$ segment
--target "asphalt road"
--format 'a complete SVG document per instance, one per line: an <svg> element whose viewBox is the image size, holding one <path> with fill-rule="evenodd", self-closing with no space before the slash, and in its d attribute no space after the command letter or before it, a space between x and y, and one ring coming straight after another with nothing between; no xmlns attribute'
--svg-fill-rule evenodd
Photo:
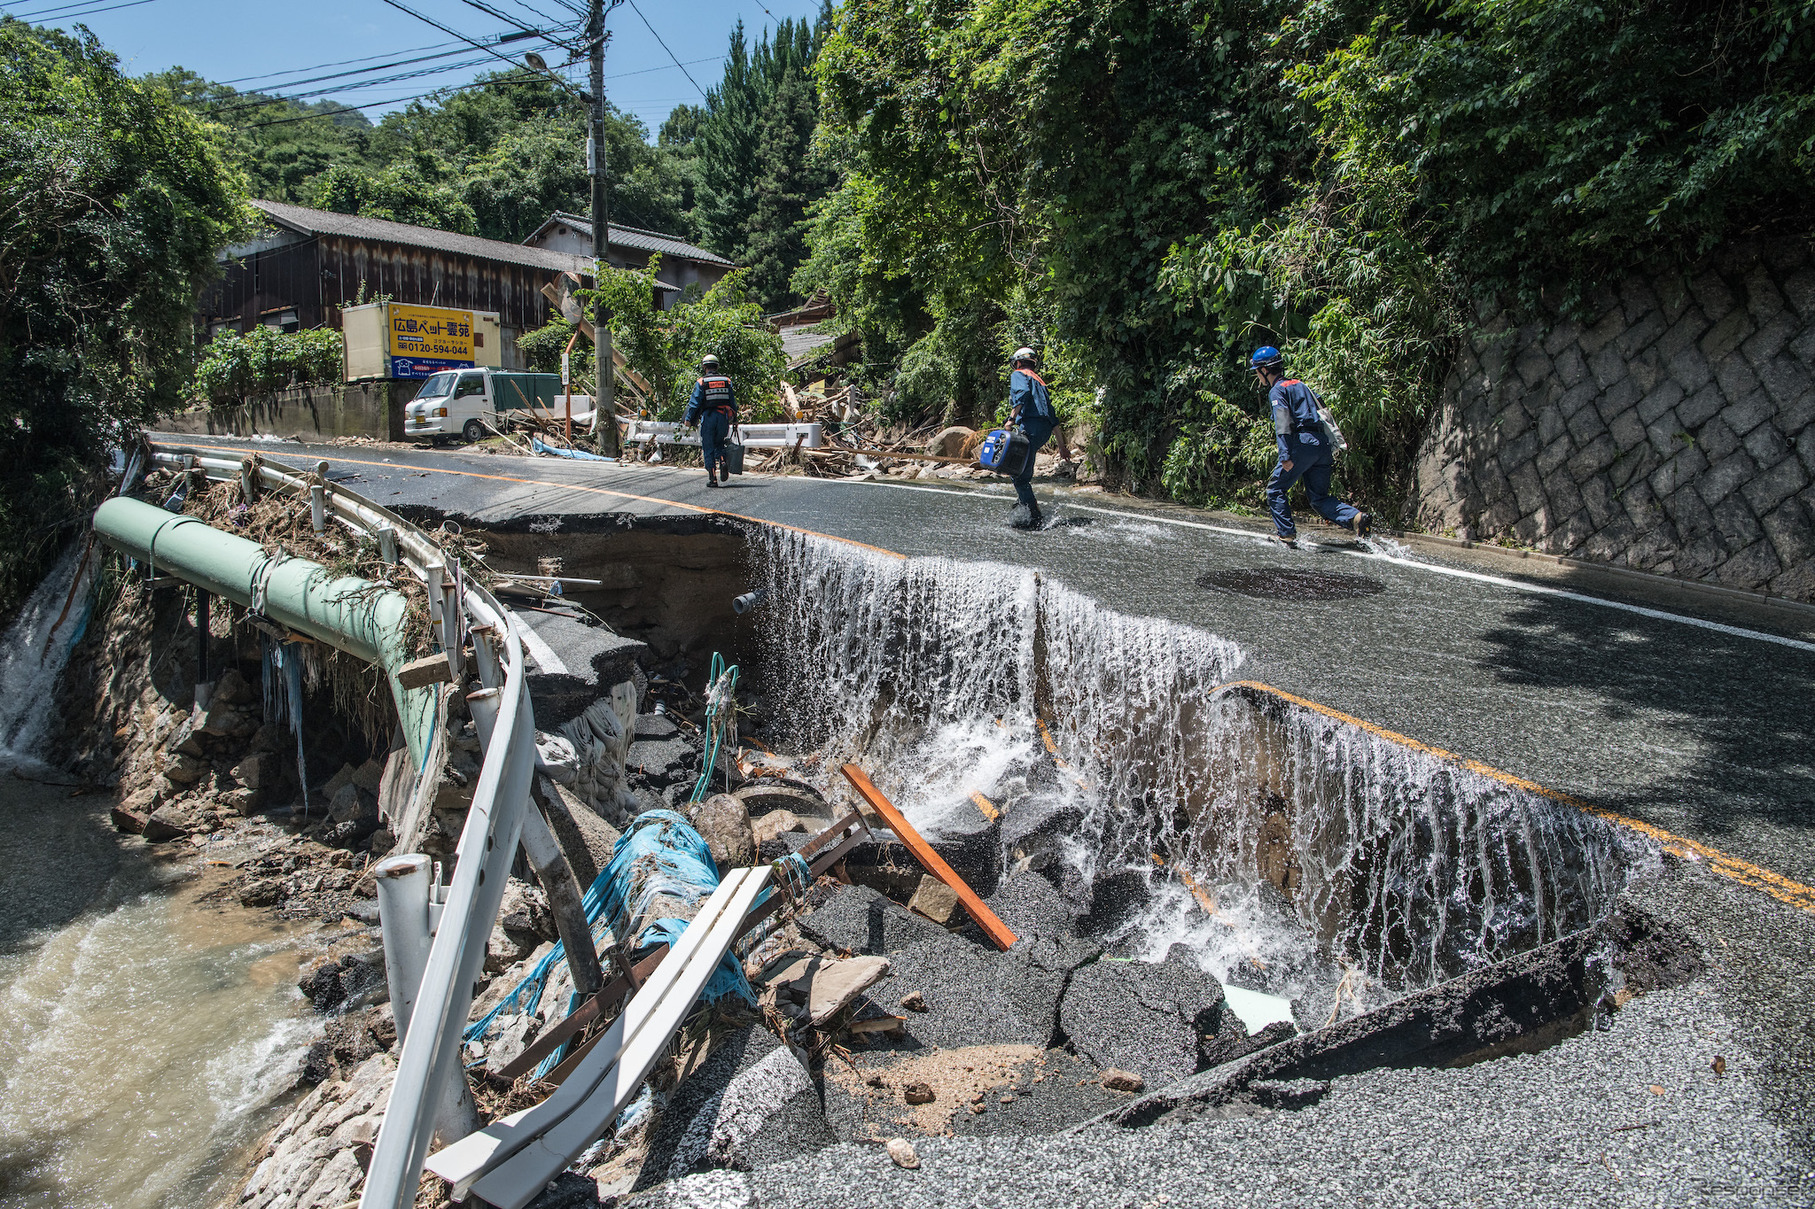
<svg viewBox="0 0 1815 1209"><path fill-rule="evenodd" d="M1805 885L1815 885L1815 610L1765 605L1642 577L1616 577L1493 552L1411 541L1359 543L1342 531L1301 524L1301 549L1290 551L1267 540L1263 524L1068 490L1054 494L1056 525L1036 534L1009 530L1007 488L743 476L729 489L707 490L701 471L512 457L447 450L317 446L213 439L208 443L304 465L330 460L331 476L384 505L431 509L480 527L549 516L659 515L706 510L790 525L914 556L939 556L1036 568L1111 608L1199 627L1239 643L1246 655L1240 674L1429 745L1711 846ZM1291 600L1244 593L1244 579L1281 573L1311 574ZM1304 598L1303 592L1337 591L1335 599Z"/></svg>
<svg viewBox="0 0 1815 1209"><path fill-rule="evenodd" d="M1301 525L1305 549L1276 548L1253 523L1094 495L1060 493L1057 526L1035 534L1006 529L1007 491L745 476L731 490L707 491L701 473L440 451L211 441L302 466L328 459L331 477L386 506L429 509L481 527L552 517L665 516L712 511L803 528L901 553L1032 566L1113 609L1195 625L1241 644L1247 658L1237 674L1755 862L1765 870L1764 888L1721 873L1719 862L1667 863L1663 876L1632 888L1634 902L1687 930L1709 962L1688 984L1632 1000L1607 1031L1588 1031L1542 1052L1452 1069L1377 1070L1338 1079L1315 1107L1179 1124L1026 1137L933 1139L919 1143L920 1169L894 1167L880 1147L838 1146L746 1173L725 1171L678 1180L633 1201L637 1206L918 1206L1423 1205L1815 1205L1815 912L1769 894L1769 874L1815 884L1815 613L1645 580L1415 541L1364 548L1344 535ZM1252 595L1254 575L1314 572L1298 589L1344 587L1341 598L1273 599Z"/></svg>

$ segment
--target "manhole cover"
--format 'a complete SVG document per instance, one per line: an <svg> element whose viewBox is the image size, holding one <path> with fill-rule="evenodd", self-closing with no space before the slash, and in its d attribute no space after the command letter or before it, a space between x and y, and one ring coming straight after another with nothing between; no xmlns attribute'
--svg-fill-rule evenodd
<svg viewBox="0 0 1815 1209"><path fill-rule="evenodd" d="M1195 583L1202 588L1273 600L1341 600L1381 593L1385 586L1382 582L1365 576L1337 572L1274 568L1245 568L1209 572L1198 577Z"/></svg>

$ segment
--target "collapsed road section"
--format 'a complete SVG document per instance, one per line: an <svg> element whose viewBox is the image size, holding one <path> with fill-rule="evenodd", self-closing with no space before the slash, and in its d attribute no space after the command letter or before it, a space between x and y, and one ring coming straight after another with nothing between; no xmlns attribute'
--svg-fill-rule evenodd
<svg viewBox="0 0 1815 1209"><path fill-rule="evenodd" d="M1204 631L1118 614L1031 572L888 555L777 528L718 521L574 531L415 529L316 477L273 474L268 494L246 499L257 464L186 467L171 454L153 496L185 479L184 517L135 502L132 531L103 529L132 556L218 596L280 648L324 642L383 665L396 691L363 699L398 738L378 785L376 829L306 821L362 862L382 921L382 960L349 959L307 978L321 1005L366 1039L336 1060L265 1144L239 1203L574 1205L661 1191L701 1170L785 1165L842 1143L885 1143L892 1169L917 1172L927 1139L1168 1128L1315 1106L1335 1081L1373 1070L1470 1067L1613 1028L1631 1002L1703 976L1698 944L1631 894L1666 866L1656 841L1482 769L1467 768L1238 679L1244 652ZM374 617L390 591L402 596L391 638L356 648L327 614L348 607ZM289 511L246 539L185 520ZM319 564L277 552L276 533L321 546ZM245 575L209 575L208 557L232 550ZM428 725L411 741L412 692L426 694ZM304 587L295 603L269 586L284 568ZM184 529L200 551L163 543ZM272 662L266 696L288 676Z"/></svg>

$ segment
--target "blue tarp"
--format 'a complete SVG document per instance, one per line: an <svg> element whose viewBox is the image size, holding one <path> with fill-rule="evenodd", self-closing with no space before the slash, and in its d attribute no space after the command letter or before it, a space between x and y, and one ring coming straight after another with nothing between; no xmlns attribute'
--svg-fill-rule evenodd
<svg viewBox="0 0 1815 1209"><path fill-rule="evenodd" d="M544 453L575 460L586 460L617 463L617 458L600 455L578 450L561 448L548 445L536 438L532 437L532 450L537 453Z"/></svg>
<svg viewBox="0 0 1815 1209"><path fill-rule="evenodd" d="M718 888L719 876L705 841L683 816L668 810L652 810L638 816L618 840L611 861L585 893L582 903L596 943L602 944L628 927L630 918L641 914L653 896L662 893L698 906ZM469 1043L487 1036L499 1015L537 1012L553 964L566 958L559 942L497 1007L467 1028L462 1038ZM756 998L735 951L727 953L702 992L701 1001L707 1004L736 993L754 1006ZM688 921L667 917L650 923L626 946L633 953L661 943L676 944ZM559 1062L561 1050L538 1066L538 1078Z"/></svg>

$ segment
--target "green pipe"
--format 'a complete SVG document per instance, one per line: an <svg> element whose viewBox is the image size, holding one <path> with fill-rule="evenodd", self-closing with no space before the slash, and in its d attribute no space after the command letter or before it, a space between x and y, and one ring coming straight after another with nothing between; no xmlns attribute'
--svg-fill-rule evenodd
<svg viewBox="0 0 1815 1209"><path fill-rule="evenodd" d="M255 592L263 585L265 615L288 628L382 667L387 675L414 765L423 768L434 724L437 688L403 689L396 673L411 657L403 645L407 604L404 594L356 576L335 577L321 564L297 557L279 560L259 543L215 529L194 517L177 515L140 500L118 497L105 501L95 513L94 531L114 549L250 609Z"/></svg>

